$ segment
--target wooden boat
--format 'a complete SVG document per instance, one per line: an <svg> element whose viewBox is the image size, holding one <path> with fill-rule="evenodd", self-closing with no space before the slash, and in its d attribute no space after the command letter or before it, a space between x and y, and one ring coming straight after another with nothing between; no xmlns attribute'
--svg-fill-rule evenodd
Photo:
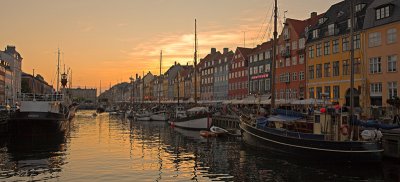
<svg viewBox="0 0 400 182"><path fill-rule="evenodd" d="M181 113L180 111L177 111L175 116L169 123L172 125L170 126L185 128L185 129L202 130L206 129L207 130L209 129L212 123L212 118L210 117L211 115L208 111L206 107L195 107L188 110L187 109L186 115Z"/></svg>
<svg viewBox="0 0 400 182"><path fill-rule="evenodd" d="M222 128L216 126L212 126L210 129L210 131L218 135L224 135L228 133L228 131Z"/></svg>
<svg viewBox="0 0 400 182"><path fill-rule="evenodd" d="M201 130L200 133L201 136L204 137L214 137L218 136L218 134L210 131L205 130Z"/></svg>

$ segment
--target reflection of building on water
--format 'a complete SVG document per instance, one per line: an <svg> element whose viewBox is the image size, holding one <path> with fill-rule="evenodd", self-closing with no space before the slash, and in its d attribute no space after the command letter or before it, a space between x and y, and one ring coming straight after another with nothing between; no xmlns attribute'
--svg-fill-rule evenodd
<svg viewBox="0 0 400 182"><path fill-rule="evenodd" d="M46 173L50 174L53 173L61 172L62 166L64 164L66 147L66 136L61 132L60 135L56 135L46 136L46 135L27 137L11 137L5 141L6 151L0 151L0 162L5 165L0 165L0 171L3 171L0 179L4 177L8 180L14 180L25 179L30 176L30 180L41 180L34 177Z"/></svg>

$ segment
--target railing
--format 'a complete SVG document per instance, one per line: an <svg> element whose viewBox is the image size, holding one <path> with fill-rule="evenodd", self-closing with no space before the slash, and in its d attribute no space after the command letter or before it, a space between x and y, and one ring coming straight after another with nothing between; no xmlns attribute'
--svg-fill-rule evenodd
<svg viewBox="0 0 400 182"><path fill-rule="evenodd" d="M64 95L62 94L39 94L27 93L23 93L18 95L18 99L21 101L55 101L63 101L64 99Z"/></svg>

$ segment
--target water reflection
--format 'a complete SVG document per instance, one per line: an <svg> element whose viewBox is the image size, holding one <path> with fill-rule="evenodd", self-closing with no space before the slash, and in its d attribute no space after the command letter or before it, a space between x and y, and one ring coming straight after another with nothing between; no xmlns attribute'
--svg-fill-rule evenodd
<svg viewBox="0 0 400 182"><path fill-rule="evenodd" d="M78 113L70 131L65 136L40 138L25 140L8 140L0 139L0 181L30 180L41 181L169 181L324 181L399 181L399 174L400 170L398 162L386 162L379 165L353 165L321 164L317 161L304 161L259 150L243 144L240 137L204 138L200 136L198 131L185 130L178 128L171 128L166 122L145 122L133 121L120 117L101 115L93 117L89 111Z"/></svg>

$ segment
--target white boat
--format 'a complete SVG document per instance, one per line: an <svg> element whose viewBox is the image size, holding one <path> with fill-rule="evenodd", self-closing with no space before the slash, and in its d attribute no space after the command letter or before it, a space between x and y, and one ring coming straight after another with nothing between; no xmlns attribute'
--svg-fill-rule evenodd
<svg viewBox="0 0 400 182"><path fill-rule="evenodd" d="M169 119L168 115L166 111L159 111L157 112L156 112L150 116L151 120L156 121L167 121Z"/></svg>
<svg viewBox="0 0 400 182"><path fill-rule="evenodd" d="M176 114L174 119L170 121L170 124L175 127L178 127L188 129L198 130L209 129L212 124L212 120L211 115L206 107L195 107L186 111L186 114L183 114L181 111L177 110Z"/></svg>
<svg viewBox="0 0 400 182"><path fill-rule="evenodd" d="M210 129L210 131L218 135L223 135L228 133L228 131L222 128L216 126L212 126Z"/></svg>
<svg viewBox="0 0 400 182"><path fill-rule="evenodd" d="M136 120L141 121L148 121L152 118L150 118L151 114L149 111L145 110L139 110L135 115Z"/></svg>

